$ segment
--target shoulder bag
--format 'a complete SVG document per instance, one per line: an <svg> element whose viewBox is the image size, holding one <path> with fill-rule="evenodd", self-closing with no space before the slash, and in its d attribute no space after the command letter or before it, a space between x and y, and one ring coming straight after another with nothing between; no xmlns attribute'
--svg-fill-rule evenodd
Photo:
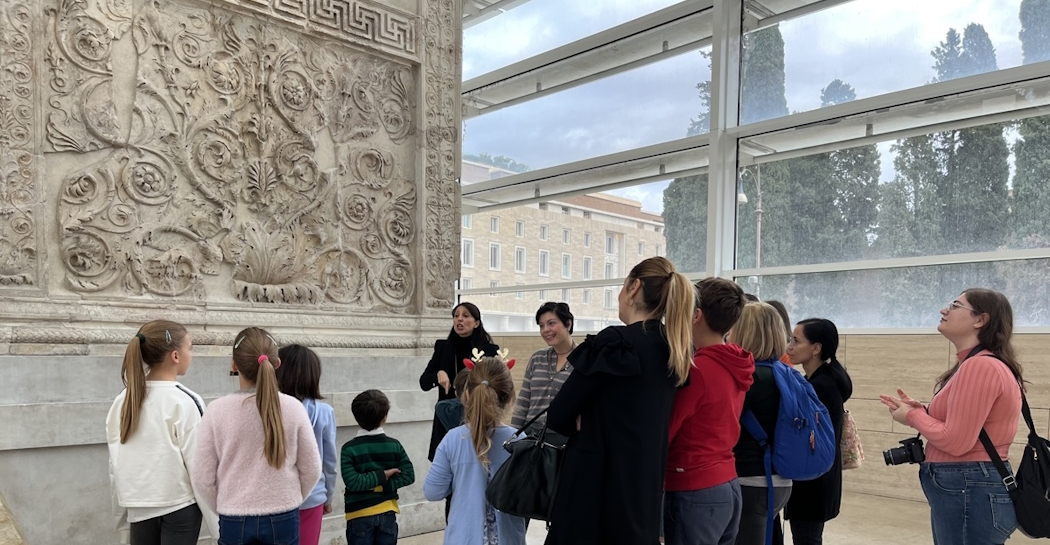
<svg viewBox="0 0 1050 545"><path fill-rule="evenodd" d="M544 410L517 430L514 437L504 442L503 448L511 454L491 479L486 490L486 500L496 509L507 514L527 518L548 521L557 487L561 461L565 446L563 437L547 430L546 425L534 436L520 437L522 432L534 424L538 418L548 411Z"/></svg>

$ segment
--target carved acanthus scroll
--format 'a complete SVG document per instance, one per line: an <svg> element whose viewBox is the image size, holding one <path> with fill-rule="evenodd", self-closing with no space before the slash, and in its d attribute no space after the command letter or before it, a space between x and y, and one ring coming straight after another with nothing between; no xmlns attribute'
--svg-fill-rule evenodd
<svg viewBox="0 0 1050 545"><path fill-rule="evenodd" d="M37 284L37 233L34 209L37 198L36 178L39 170L35 156L36 142L36 127L34 121L35 79L33 52L35 38L32 34L32 13L26 3L16 0L0 0L0 288L11 286L31 286Z"/></svg>
<svg viewBox="0 0 1050 545"><path fill-rule="evenodd" d="M228 280L232 297L250 302L316 305L336 303L364 309L385 308L401 312L409 310L415 291L413 259L415 190L413 94L415 83L410 67L370 57L220 9L202 10L167 2L153 2L136 14L131 28L138 59L138 79L128 145L116 147L110 155L62 182L58 215L67 284L77 292L143 294L213 300L207 288ZM90 97L91 78L82 78L60 96L81 97L81 107ZM84 19L82 27L103 24L73 0L61 1L76 9L65 16ZM57 25L51 45L72 41Z"/></svg>

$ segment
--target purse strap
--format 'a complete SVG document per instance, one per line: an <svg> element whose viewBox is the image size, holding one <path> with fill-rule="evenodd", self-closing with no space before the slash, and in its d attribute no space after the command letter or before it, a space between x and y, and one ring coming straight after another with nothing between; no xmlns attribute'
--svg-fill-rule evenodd
<svg viewBox="0 0 1050 545"><path fill-rule="evenodd" d="M512 442L527 429L533 425L540 417L547 413L549 406L539 413L516 430L513 436L503 443L506 445ZM546 431L546 423L540 433L540 439L544 438Z"/></svg>
<svg viewBox="0 0 1050 545"><path fill-rule="evenodd" d="M1016 501L1017 491L1017 486L1015 477L1009 472L986 431L982 426L979 436L980 441L990 458L990 460L999 473L1003 483L1012 499ZM1026 398L1022 391L1022 414L1030 430L1030 436L1036 435L1033 418Z"/></svg>

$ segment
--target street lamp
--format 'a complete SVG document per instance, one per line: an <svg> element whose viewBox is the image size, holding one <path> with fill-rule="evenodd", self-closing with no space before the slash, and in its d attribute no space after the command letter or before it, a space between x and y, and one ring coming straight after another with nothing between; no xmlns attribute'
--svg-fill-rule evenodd
<svg viewBox="0 0 1050 545"><path fill-rule="evenodd" d="M743 189L744 175L749 174L755 182L755 192L756 200L755 204L756 232L755 263L755 268L759 269L761 265L762 225L762 211L761 170L761 165L756 165L754 171L747 168L741 169L739 173L739 189L737 197L737 202L741 204L745 204L749 201ZM760 297L760 284L757 277L755 277L755 295Z"/></svg>

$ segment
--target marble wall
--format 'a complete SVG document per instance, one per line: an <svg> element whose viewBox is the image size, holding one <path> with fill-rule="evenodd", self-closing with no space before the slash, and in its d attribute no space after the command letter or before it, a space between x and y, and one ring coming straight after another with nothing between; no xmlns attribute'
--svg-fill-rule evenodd
<svg viewBox="0 0 1050 545"><path fill-rule="evenodd" d="M446 335L459 270L460 2L451 0L0 0L0 371L0 492L31 544L116 542L110 518L102 429L105 408L119 389L120 354L140 323L163 317L188 326L200 356L186 381L214 399L232 388L222 376L235 332L248 325L267 326L282 343L298 342L324 351L327 394L337 403L341 441L354 433L348 398L367 387L384 387L394 394L394 430L404 436L423 476L433 397L419 392L414 377L425 364L434 338ZM404 529L415 533L440 527L443 517L414 490L406 491ZM326 539L340 539L338 512L326 524Z"/></svg>

